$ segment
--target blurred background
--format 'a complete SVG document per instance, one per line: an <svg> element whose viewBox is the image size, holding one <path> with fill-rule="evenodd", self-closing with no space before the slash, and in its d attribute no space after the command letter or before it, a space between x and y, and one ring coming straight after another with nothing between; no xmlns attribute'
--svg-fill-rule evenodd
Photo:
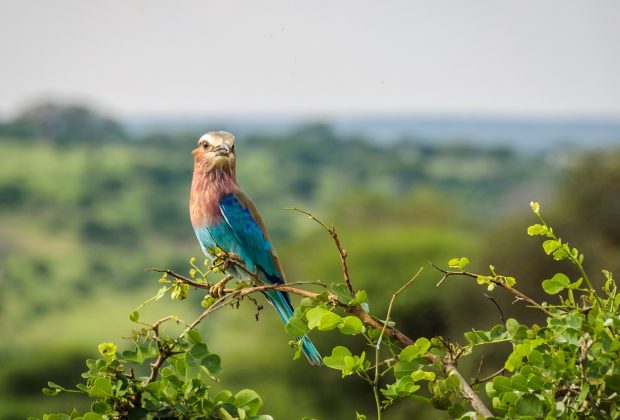
<svg viewBox="0 0 620 420"><path fill-rule="evenodd" d="M539 241L528 237L524 229L534 222L528 203L536 199L558 233L585 252L587 268L597 277L601 268L620 270L620 25L620 3L575 1L363 2L122 1L88 2L62 0L47 2L1 0L0 5L0 341L0 418L10 419L85 406L84 400L42 396L40 389L50 380L69 387L80 381L85 359L96 355L96 344L107 340L121 344L132 328L127 314L159 289L158 276L143 269L164 266L187 273L189 257L201 255L188 219L187 203L192 167L191 151L199 134L214 129L229 130L237 135L238 172L241 186L253 198L265 218L289 280L339 281L339 259L328 236L310 221L283 208L296 205L337 226L349 256L354 286L369 291L371 312L383 316L391 293L424 266L422 276L395 304L396 324L412 337L440 335L462 342L462 333L472 327L489 327L500 321L497 310L472 280L451 278L437 289L440 276L427 262L445 266L449 257L468 256L473 270L485 272L492 263L500 273L516 276L520 289L540 297L540 282L561 269L576 278L572 269L543 257ZM222 310L201 326L208 343L223 359L222 385L231 389L254 388L265 400L265 411L280 419L311 417L326 419L353 418L356 410L372 414L374 402L368 386L355 378L340 379L338 371L312 369L303 361L292 362L287 336L272 310L264 310L257 325L252 307ZM184 302L159 301L142 314L144 320L175 313L187 319L200 313L198 293ZM388 409L386 418L438 418L442 413L406 403ZM540 322L537 314L515 305L500 291L492 292L506 314ZM344 338L325 333L315 341L325 355ZM481 374L497 371L496 356L487 353ZM478 354L463 369L467 375L476 376ZM348 343L362 352L363 343Z"/></svg>

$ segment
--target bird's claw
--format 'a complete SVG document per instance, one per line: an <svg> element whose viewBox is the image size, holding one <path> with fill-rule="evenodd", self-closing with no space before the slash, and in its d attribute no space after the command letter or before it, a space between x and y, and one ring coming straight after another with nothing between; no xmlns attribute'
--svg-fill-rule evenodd
<svg viewBox="0 0 620 420"><path fill-rule="evenodd" d="M225 262L226 268L232 264L237 265L245 266L245 262L244 261L238 254L234 253L228 253Z"/></svg>
<svg viewBox="0 0 620 420"><path fill-rule="evenodd" d="M209 292L210 295L215 298L220 298L224 296L225 295L224 290L225 286L232 278L232 276L227 276L215 284L210 287Z"/></svg>

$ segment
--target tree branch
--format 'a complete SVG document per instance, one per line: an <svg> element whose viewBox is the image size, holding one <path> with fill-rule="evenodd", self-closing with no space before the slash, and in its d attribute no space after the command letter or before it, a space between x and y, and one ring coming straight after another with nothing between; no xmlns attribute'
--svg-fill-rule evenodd
<svg viewBox="0 0 620 420"><path fill-rule="evenodd" d="M316 298L320 294L290 286L295 283L277 284L249 286L238 289L223 289L224 295L203 312L188 328L186 332L195 327L207 316L225 306L229 300L238 299L250 294L272 290L276 290L308 298ZM461 388L463 395L477 413L486 417L493 416L492 412L486 407L484 403L457 369L455 360L446 360L432 353L428 352L423 356L428 362L442 365L444 373L448 376L455 375L461 383ZM404 346L415 344L413 340L399 330L390 326L366 312L359 305L353 306L338 301L336 296L331 294L331 302L345 311L359 318L366 326L381 330L387 335L399 342ZM150 271L163 272L180 281L204 289L209 289L208 285L196 282L170 270L153 269ZM413 281L412 279L400 289L397 293L401 291ZM324 284L312 282L311 284L318 284L325 286Z"/></svg>
<svg viewBox="0 0 620 420"><path fill-rule="evenodd" d="M349 290L353 296L355 293L351 281L348 268L347 259L346 261L348 255L346 250L342 246L338 237L336 230L334 226L329 227L311 213L301 209L294 207L290 208L285 209L299 212L306 215L306 216L320 225L329 233L333 240L338 251L340 258L343 272L344 282Z"/></svg>
<svg viewBox="0 0 620 420"><path fill-rule="evenodd" d="M539 310L548 316L552 317L553 315L546 309L541 305L535 301L531 298L501 281L491 280L494 284L504 289L510 293L517 297L517 300L521 300L527 302L533 307ZM443 273L442 277L437 284L438 285L442 283L445 279L451 276L464 276L473 278L477 279L480 275L471 272L465 271L452 271L443 269L432 263L431 264L434 268Z"/></svg>
<svg viewBox="0 0 620 420"><path fill-rule="evenodd" d="M162 345L159 335L159 326L163 323L174 318L172 316L168 316L159 320L149 328L153 331L153 337L156 343L158 354L157 358L155 362L151 364L151 371L147 383L153 382L157 377L159 370L165 361L170 355Z"/></svg>

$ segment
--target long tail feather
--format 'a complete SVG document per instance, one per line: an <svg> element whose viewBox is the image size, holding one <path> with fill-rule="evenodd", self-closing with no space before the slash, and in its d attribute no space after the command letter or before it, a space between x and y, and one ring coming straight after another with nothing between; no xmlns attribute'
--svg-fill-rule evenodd
<svg viewBox="0 0 620 420"><path fill-rule="evenodd" d="M293 315L293 308L286 296L282 292L276 291L266 292L267 299L272 303L281 319L286 323ZM306 335L302 337L302 352L308 360L311 365L319 366L323 365L322 358L314 345Z"/></svg>

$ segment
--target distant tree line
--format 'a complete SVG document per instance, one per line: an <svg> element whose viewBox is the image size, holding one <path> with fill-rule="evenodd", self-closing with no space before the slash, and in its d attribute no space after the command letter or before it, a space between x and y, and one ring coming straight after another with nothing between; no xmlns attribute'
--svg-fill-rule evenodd
<svg viewBox="0 0 620 420"><path fill-rule="evenodd" d="M25 109L14 118L0 124L0 136L12 137L22 139L36 139L49 141L60 145L79 142L104 142L125 140L129 137L121 124L107 116L81 104L63 104L47 102L33 105Z"/></svg>

